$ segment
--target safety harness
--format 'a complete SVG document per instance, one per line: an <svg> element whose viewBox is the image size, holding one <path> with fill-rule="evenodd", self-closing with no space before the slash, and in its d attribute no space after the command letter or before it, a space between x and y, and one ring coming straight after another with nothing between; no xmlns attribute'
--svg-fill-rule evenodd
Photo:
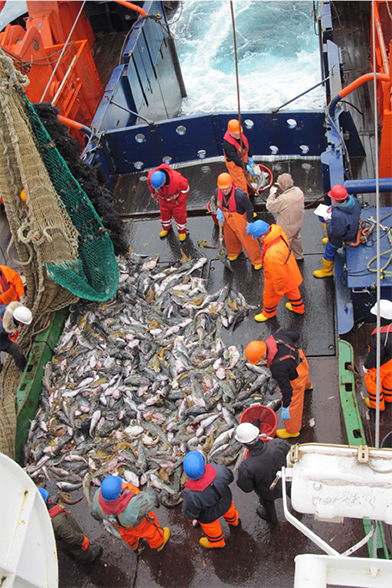
<svg viewBox="0 0 392 588"><path fill-rule="evenodd" d="M100 492L98 499L99 504L108 521L113 524L115 524L123 528L126 528L126 526L122 525L118 517L126 508L133 497L137 494L128 488L125 488L121 493L119 497L115 501L109 502L105 501Z"/></svg>
<svg viewBox="0 0 392 588"><path fill-rule="evenodd" d="M221 209L226 212L232 212L230 213L236 212L235 191L236 189L233 181L231 192L229 198L223 194L222 188L218 188L217 194L217 198L216 207Z"/></svg>
<svg viewBox="0 0 392 588"><path fill-rule="evenodd" d="M249 144L247 139L243 134L242 136L243 146L241 146L237 139L236 139L231 135L230 135L229 131L226 131L224 138L227 142L235 146L239 156L243 159L244 155L248 154L249 148Z"/></svg>
<svg viewBox="0 0 392 588"><path fill-rule="evenodd" d="M277 353L278 349L277 344L282 344L293 352L276 359L278 361L282 361L286 359L293 359L296 363L297 368L300 362L300 358L299 353L297 349L286 342L282 340L276 339L272 335L266 339L266 344L268 352L267 357L267 366L269 369Z"/></svg>

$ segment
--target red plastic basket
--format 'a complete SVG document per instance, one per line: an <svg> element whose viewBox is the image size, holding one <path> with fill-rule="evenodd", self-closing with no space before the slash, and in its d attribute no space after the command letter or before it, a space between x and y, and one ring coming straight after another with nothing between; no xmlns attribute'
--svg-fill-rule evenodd
<svg viewBox="0 0 392 588"><path fill-rule="evenodd" d="M267 441L275 436L278 423L278 419L276 413L269 407L264 405L256 404L246 409L241 415L239 420L240 424L246 422L252 423L256 419L260 420L260 434L263 435L263 440Z"/></svg>

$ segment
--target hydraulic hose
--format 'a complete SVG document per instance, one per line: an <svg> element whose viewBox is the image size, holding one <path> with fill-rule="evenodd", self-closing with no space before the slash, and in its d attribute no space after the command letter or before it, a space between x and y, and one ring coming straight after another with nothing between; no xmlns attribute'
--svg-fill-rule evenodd
<svg viewBox="0 0 392 588"><path fill-rule="evenodd" d="M332 119L335 115L335 111L337 103L353 91L365 83L374 80L374 76L379 81L389 82L391 85L391 76L387 74L377 73L369 73L363 75L358 78L353 82L339 92L331 101L329 107L329 113Z"/></svg>

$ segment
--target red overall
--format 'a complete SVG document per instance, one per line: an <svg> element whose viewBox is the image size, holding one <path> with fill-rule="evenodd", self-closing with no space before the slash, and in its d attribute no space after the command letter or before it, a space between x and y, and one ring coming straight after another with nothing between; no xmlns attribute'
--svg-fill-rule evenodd
<svg viewBox="0 0 392 588"><path fill-rule="evenodd" d="M246 173L243 167L240 167L232 161L228 161L225 154L225 160L228 172L234 182L236 187L239 188L248 194L248 185L245 174ZM240 146L239 139L238 140L231 136L231 134L227 130L223 139L231 144L236 147L239 157L244 161L245 169L248 161L248 156L249 144L247 139L244 134L241 135L243 144L243 148Z"/></svg>
<svg viewBox="0 0 392 588"><path fill-rule="evenodd" d="M251 236L246 234L247 216L246 212L241 215L236 211L235 194L236 185L233 182L228 205L225 206L225 198L222 190L218 187L217 198L217 208L221 209L225 218L223 225L223 229L226 247L229 257L233 257L239 255L244 248L250 260L253 265L257 265L261 264L262 258L260 247L258 241Z"/></svg>
<svg viewBox="0 0 392 588"><path fill-rule="evenodd" d="M379 407L380 411L385 410L385 402L392 403L392 358L385 363L380 365L380 396ZM376 409L377 379L377 369L375 367L369 369L368 373L365 374L365 381L371 406L372 408ZM392 337L392 325L388 325L380 328L380 333L388 333L388 337ZM377 328L372 333L374 336L377 332Z"/></svg>
<svg viewBox="0 0 392 588"><path fill-rule="evenodd" d="M162 164L155 169L148 172L148 186L153 198L158 200L160 211L160 219L163 230L167 231L172 228L172 219L173 217L179 234L186 233L187 227L187 216L186 207L189 190L188 181L178 172L172 169L166 164ZM151 175L156 171L163 171L168 179L162 187L158 190L154 189L151 184Z"/></svg>
<svg viewBox="0 0 392 588"><path fill-rule="evenodd" d="M263 315L269 318L276 315L277 308L281 298L285 295L292 306L294 312L300 314L304 314L305 309L299 287L302 282L302 277L296 261L288 244L288 240L286 235L280 226L272 224L271 231L265 238L262 251L262 259L264 267L264 276L263 309L262 311Z"/></svg>

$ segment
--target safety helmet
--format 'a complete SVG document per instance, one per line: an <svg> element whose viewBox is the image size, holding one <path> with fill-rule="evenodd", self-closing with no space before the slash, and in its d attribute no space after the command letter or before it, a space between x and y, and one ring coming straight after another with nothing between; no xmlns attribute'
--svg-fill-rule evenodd
<svg viewBox="0 0 392 588"><path fill-rule="evenodd" d="M203 455L198 451L190 451L186 456L183 463L184 470L188 478L192 480L196 480L202 477L205 471L205 464Z"/></svg>
<svg viewBox="0 0 392 588"><path fill-rule="evenodd" d="M161 188L163 185L165 181L166 177L164 172L160 170L155 170L152 174L150 179L152 187L157 190Z"/></svg>
<svg viewBox="0 0 392 588"><path fill-rule="evenodd" d="M230 175L227 173L223 173L218 176L217 184L220 189L226 189L230 187L232 183L232 179Z"/></svg>
<svg viewBox="0 0 392 588"><path fill-rule="evenodd" d="M259 361L266 351L267 348L265 342L258 340L254 340L247 345L245 349L245 355L248 360L249 364L255 365Z"/></svg>
<svg viewBox="0 0 392 588"><path fill-rule="evenodd" d="M262 220L255 220L251 225L249 229L249 234L251 234L253 238L254 239L262 235L268 231L270 227L270 225L264 221Z"/></svg>
<svg viewBox="0 0 392 588"><path fill-rule="evenodd" d="M381 317L385 319L391 320L392 318L392 302L388 300L384 299L381 299L380 301L373 306L370 312L374 315L377 315L378 309L379 306L379 312Z"/></svg>
<svg viewBox="0 0 392 588"><path fill-rule="evenodd" d="M236 119L231 119L228 123L228 131L233 133L237 134L240 132L240 128L239 121ZM241 127L241 133L243 130L241 125Z"/></svg>
<svg viewBox="0 0 392 588"><path fill-rule="evenodd" d="M26 307L22 305L16 308L13 312L13 318L14 318L16 322L22 323L28 325L32 322L32 314L30 310Z"/></svg>
<svg viewBox="0 0 392 588"><path fill-rule="evenodd" d="M44 501L45 503L47 500L48 496L48 492L47 490L43 488L39 488L38 490Z"/></svg>
<svg viewBox="0 0 392 588"><path fill-rule="evenodd" d="M328 195L333 199L338 201L342 201L348 198L348 193L345 187L341 185L337 184L338 185L333 186L329 192Z"/></svg>
<svg viewBox="0 0 392 588"><path fill-rule="evenodd" d="M114 501L118 498L121 492L123 482L121 478L116 476L110 476L106 477L103 481L101 485L101 495L104 500L109 502Z"/></svg>
<svg viewBox="0 0 392 588"><path fill-rule="evenodd" d="M235 435L235 439L239 442L245 444L252 444L258 439L260 435L260 431L256 426L248 422L246 422L239 425L236 430Z"/></svg>

